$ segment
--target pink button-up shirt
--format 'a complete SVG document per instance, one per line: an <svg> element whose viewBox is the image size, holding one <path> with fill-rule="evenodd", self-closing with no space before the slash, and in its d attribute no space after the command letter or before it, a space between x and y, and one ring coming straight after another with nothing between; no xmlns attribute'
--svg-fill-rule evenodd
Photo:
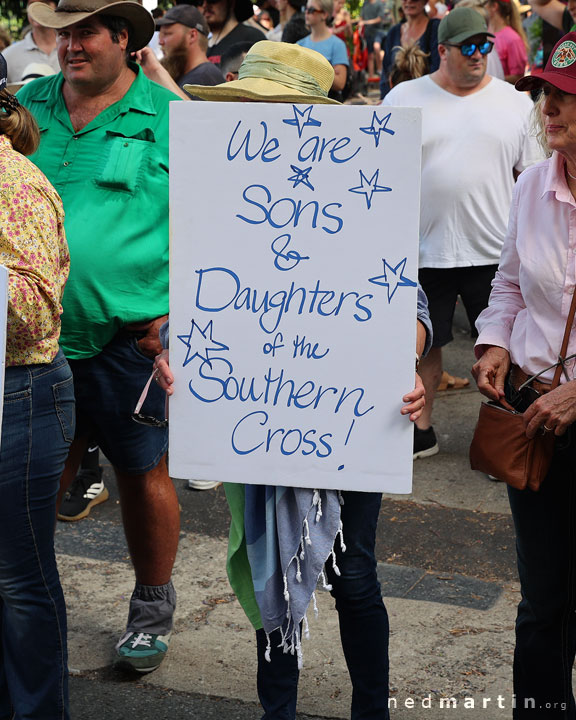
<svg viewBox="0 0 576 720"><path fill-rule="evenodd" d="M493 345L505 348L510 352L511 360L529 374L534 374L555 363L561 346L568 313L576 284L576 204L565 179L565 160L555 152L549 160L526 169L519 178L514 191L507 235L503 248L499 267L494 280L488 308L481 313L476 323L479 335L475 348L476 357L480 357L486 346ZM567 354L576 353L576 331L573 327ZM570 379L575 378L576 360L566 363ZM551 382L555 370L549 370L538 379L544 382ZM567 379L562 375L561 383Z"/></svg>

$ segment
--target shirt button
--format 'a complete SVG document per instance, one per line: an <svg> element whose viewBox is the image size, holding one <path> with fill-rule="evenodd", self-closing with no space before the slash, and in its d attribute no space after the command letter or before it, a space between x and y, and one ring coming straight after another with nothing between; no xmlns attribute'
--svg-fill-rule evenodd
<svg viewBox="0 0 576 720"><path fill-rule="evenodd" d="M76 140L78 139L78 136L74 135L76 136L73 136L73 139Z"/></svg>
<svg viewBox="0 0 576 720"><path fill-rule="evenodd" d="M124 147L128 147L129 145L126 141L124 144Z"/></svg>
<svg viewBox="0 0 576 720"><path fill-rule="evenodd" d="M66 167L70 164L68 163L70 162L66 161L62 164Z"/></svg>

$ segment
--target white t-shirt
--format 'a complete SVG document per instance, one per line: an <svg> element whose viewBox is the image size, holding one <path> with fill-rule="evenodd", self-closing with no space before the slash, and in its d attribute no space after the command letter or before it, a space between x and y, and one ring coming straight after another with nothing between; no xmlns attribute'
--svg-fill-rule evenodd
<svg viewBox="0 0 576 720"><path fill-rule="evenodd" d="M422 107L423 143L420 227L420 267L446 268L498 264L505 235L514 184L513 169L520 171L544 158L535 138L530 135L530 117L533 104L528 96L515 90L512 85L494 78L481 90L463 97L452 94L441 88L428 76L398 84L384 99L383 106Z"/></svg>

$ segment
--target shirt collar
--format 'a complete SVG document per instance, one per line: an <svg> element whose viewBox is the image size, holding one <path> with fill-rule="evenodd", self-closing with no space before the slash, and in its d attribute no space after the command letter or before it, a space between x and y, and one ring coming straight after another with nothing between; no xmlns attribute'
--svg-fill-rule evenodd
<svg viewBox="0 0 576 720"><path fill-rule="evenodd" d="M130 61L129 66L136 74L136 78L125 95L112 106L118 115L131 110L149 115L156 115L157 111L153 103L150 90L150 82L143 72L140 66ZM64 78L61 72L55 76L51 76L51 82L38 83L38 89L34 96L34 100L38 102L45 102L50 106L55 106L61 99ZM107 108L103 113L111 109Z"/></svg>
<svg viewBox="0 0 576 720"><path fill-rule="evenodd" d="M558 152L554 151L550 159L542 196L548 192L554 192L557 200L561 202L566 202L573 205L575 204L574 198L568 186L565 175L565 160Z"/></svg>
<svg viewBox="0 0 576 720"><path fill-rule="evenodd" d="M32 31L31 31L27 33L23 39L23 46L27 49L39 49L34 40Z"/></svg>

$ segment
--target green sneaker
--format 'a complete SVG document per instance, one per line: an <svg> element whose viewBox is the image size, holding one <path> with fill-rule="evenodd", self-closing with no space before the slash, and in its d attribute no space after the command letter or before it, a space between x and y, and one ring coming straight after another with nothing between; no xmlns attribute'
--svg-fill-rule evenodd
<svg viewBox="0 0 576 720"><path fill-rule="evenodd" d="M171 634L161 635L138 632L131 632L125 634L119 641L116 646L117 659L114 663L115 668L145 673L151 672L159 667L167 652Z"/></svg>

